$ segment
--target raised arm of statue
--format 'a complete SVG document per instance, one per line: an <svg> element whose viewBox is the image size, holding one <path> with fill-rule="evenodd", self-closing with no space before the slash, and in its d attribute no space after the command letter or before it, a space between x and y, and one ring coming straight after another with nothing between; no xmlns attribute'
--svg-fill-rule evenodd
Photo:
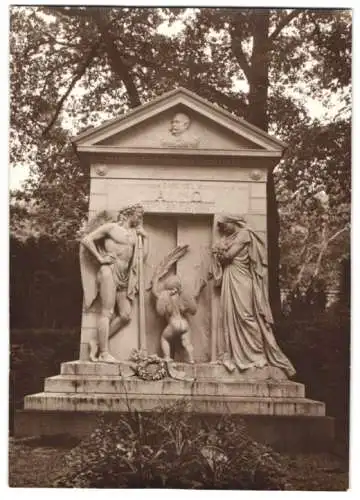
<svg viewBox="0 0 360 500"><path fill-rule="evenodd" d="M101 256L97 249L95 242L103 238L108 235L111 228L114 227L114 223L106 223L96 229L92 232L88 234L81 240L81 244L84 246L93 254L100 264L111 264L114 260L109 256Z"/></svg>
<svg viewBox="0 0 360 500"><path fill-rule="evenodd" d="M236 256L244 247L246 245L250 243L250 237L248 231L245 229L239 229L237 233L235 238L229 243L229 245L222 255L222 259L225 263L233 260Z"/></svg>
<svg viewBox="0 0 360 500"><path fill-rule="evenodd" d="M194 296L195 301L198 302L202 291L204 289L207 284L206 280L202 278L200 279L200 283L197 291Z"/></svg>

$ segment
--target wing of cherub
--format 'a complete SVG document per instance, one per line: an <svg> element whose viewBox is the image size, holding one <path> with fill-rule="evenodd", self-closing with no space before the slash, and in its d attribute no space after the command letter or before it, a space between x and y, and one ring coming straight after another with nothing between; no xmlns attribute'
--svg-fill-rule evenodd
<svg viewBox="0 0 360 500"><path fill-rule="evenodd" d="M100 266L98 262L85 246L80 244L79 256L82 285L84 294L84 300L85 308L89 310L96 298L98 293L97 276ZM82 237L90 233L102 225L108 222L114 221L114 217L107 211L102 211L97 214L91 219L89 221L82 232Z"/></svg>
<svg viewBox="0 0 360 500"><path fill-rule="evenodd" d="M189 248L189 245L179 245L169 253L159 264L156 268L153 276L152 283L153 284L158 281L166 275L170 270L173 265L181 258L186 254Z"/></svg>

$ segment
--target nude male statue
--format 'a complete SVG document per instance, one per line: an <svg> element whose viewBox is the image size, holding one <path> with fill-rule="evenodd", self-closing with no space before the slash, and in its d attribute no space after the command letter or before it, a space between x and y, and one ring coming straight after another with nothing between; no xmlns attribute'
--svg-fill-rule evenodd
<svg viewBox="0 0 360 500"><path fill-rule="evenodd" d="M95 257L97 264L95 279L95 287L91 287L91 283L83 278L85 301L85 306L90 307L99 294L101 308L97 328L97 340L90 341L90 360L111 363L119 362L109 353L109 339L130 321L133 300L137 289L138 246L137 239L139 235L143 238L143 255L145 259L148 251L148 237L142 226L143 212L141 205L135 205L120 211L117 222L106 222L88 233L81 241L82 246L86 249ZM86 273L85 266L82 265L82 276ZM113 314L116 307L118 314Z"/></svg>

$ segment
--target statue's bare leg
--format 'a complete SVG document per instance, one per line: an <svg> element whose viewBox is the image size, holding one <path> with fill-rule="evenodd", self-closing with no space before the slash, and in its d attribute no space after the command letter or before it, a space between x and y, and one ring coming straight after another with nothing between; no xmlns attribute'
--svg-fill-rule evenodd
<svg viewBox="0 0 360 500"><path fill-rule="evenodd" d="M91 339L89 342L89 357L90 361L94 362L97 361L97 356L99 348L99 345L97 339Z"/></svg>
<svg viewBox="0 0 360 500"><path fill-rule="evenodd" d="M163 330L160 341L162 353L165 360L167 361L171 361L170 345L169 341L173 336L174 332L172 327L169 325Z"/></svg>
<svg viewBox="0 0 360 500"><path fill-rule="evenodd" d="M127 290L122 290L117 292L116 296L116 300L118 312L118 315L111 321L110 325L109 338L113 337L120 329L130 322L131 317L132 305L131 301L127 297Z"/></svg>
<svg viewBox="0 0 360 500"><path fill-rule="evenodd" d="M100 316L98 322L98 332L99 350L100 352L98 360L104 362L113 363L118 361L109 353L109 341L110 319L113 313L116 297L116 290L113 278L112 270L109 266L103 265L100 270L99 275L100 288L101 308Z"/></svg>
<svg viewBox="0 0 360 500"><path fill-rule="evenodd" d="M182 345L186 352L188 357L189 363L193 364L194 363L193 354L193 346L191 342L190 336L190 332L188 331L187 331L181 335L181 341Z"/></svg>

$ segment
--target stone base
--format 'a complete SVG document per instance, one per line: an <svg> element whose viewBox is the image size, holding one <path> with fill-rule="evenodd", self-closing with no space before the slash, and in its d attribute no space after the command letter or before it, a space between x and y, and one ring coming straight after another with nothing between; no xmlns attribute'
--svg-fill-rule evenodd
<svg viewBox="0 0 360 500"><path fill-rule="evenodd" d="M334 419L330 417L241 415L237 417L245 420L250 436L257 441L271 446L278 451L299 452L320 452L331 451L333 445L335 430ZM16 437L41 436L70 436L78 438L86 437L95 427L100 414L96 412L39 411L25 410L16 411L14 433ZM104 414L107 421L118 420L121 414L108 412ZM200 418L210 419L212 415L195 414Z"/></svg>
<svg viewBox="0 0 360 500"><path fill-rule="evenodd" d="M186 411L197 413L253 415L290 415L325 416L325 407L323 403L303 398L293 398L287 397L283 398L252 396L248 397L238 396L208 396L204 395L198 396L191 395L153 394L145 395L141 394L119 394L99 393L95 394L49 393L44 392L25 397L25 409L47 411L51 410L64 411L124 412L134 410L139 412L158 411L168 406L173 405L183 399L187 403Z"/></svg>
<svg viewBox="0 0 360 500"><path fill-rule="evenodd" d="M179 376L180 380L170 377L157 381L144 381L135 376L129 363L110 364L75 361L62 364L60 375L46 379L43 393L25 396L25 409L47 411L69 411L122 412L132 409L139 411L154 411L175 403L182 399L186 400L189 411L196 413L226 413L246 415L300 415L325 416L325 407L323 403L306 399L304 385L285 379L281 370L268 367L242 372L228 372L223 365L208 363L191 365L183 363L171 363L172 376Z"/></svg>
<svg viewBox="0 0 360 500"><path fill-rule="evenodd" d="M322 429L321 422L331 422L325 416L325 404L305 398L305 389L303 384L289 381L281 370L270 367L259 369L229 372L223 365L212 363L195 364L175 363L171 364L171 376L158 381L145 381L135 376L129 363L110 364L75 361L61 364L61 374L45 380L44 392L26 396L24 401L25 413L17 415L17 420L28 418L31 423L24 427L42 434L43 425L46 432L65 431L69 422L69 433L72 433L74 421L88 422L93 426L95 416L103 412L109 416L135 410L139 412L153 412L182 401L186 402L183 410L199 415L213 416L227 414L242 416L250 418L250 424L255 426L257 435L263 434L261 441L267 442L274 433L279 441L286 439L291 442L292 427L289 422L298 422L299 430L298 436L316 433L313 429ZM20 424L16 423L15 434L22 433ZM328 424L326 435L331 436L330 428L332 424ZM49 431L48 422L53 423L53 431ZM265 417L269 418L257 420L251 417ZM88 424L84 423L84 429L88 429ZM306 430L307 421L311 428ZM76 427L75 436L80 431Z"/></svg>
<svg viewBox="0 0 360 500"><path fill-rule="evenodd" d="M198 380L228 381L232 380L237 382L241 381L268 380L288 381L287 377L281 369L267 366L262 368L254 368L241 372L237 369L230 373L222 364L216 363L200 363L192 364L177 362L172 362L171 367L176 371L184 372L186 376ZM115 364L99 363L95 363L87 361L74 361L61 363L61 375L83 375L96 376L101 375L130 377L134 374L130 367L132 363L126 362L122 362Z"/></svg>

